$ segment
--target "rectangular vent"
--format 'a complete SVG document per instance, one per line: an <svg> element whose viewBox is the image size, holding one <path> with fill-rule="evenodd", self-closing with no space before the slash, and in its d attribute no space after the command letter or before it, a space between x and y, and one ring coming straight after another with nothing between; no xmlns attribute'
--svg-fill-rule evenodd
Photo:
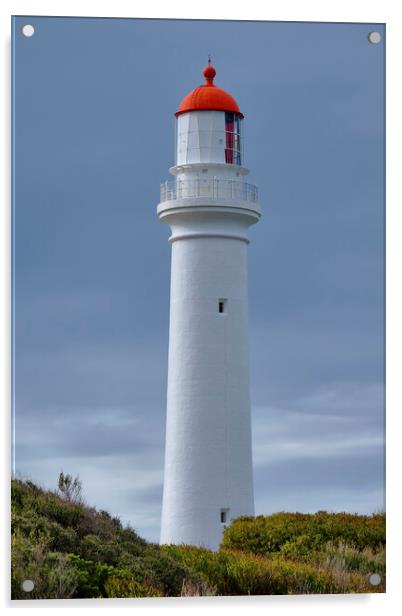
<svg viewBox="0 0 402 616"><path fill-rule="evenodd" d="M227 524L229 517L229 510L228 508L224 508L220 510L220 520L221 524Z"/></svg>
<svg viewBox="0 0 402 616"><path fill-rule="evenodd" d="M222 314L226 312L226 306L227 300L225 299L219 299L218 302L218 312Z"/></svg>

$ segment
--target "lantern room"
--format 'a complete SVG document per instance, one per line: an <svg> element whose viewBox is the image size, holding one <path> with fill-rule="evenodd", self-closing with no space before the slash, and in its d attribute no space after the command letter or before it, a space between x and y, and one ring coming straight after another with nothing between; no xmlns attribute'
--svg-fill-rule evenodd
<svg viewBox="0 0 402 616"><path fill-rule="evenodd" d="M242 165L242 124L243 116L235 99L228 93L214 84L216 70L211 66L210 61L203 71L205 83L191 91L183 100L176 114L177 120L176 151L176 165L182 165L196 163L216 163L232 165Z"/></svg>

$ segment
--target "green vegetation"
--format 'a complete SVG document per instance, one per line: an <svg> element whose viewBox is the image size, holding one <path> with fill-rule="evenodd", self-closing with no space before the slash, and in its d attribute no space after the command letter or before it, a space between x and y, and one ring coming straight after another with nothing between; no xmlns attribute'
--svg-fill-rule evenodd
<svg viewBox="0 0 402 616"><path fill-rule="evenodd" d="M366 548L376 549L380 546L385 545L385 514L377 514L370 516L364 516L345 513L333 514L324 511L320 511L315 514L287 513L281 512L270 516L244 517L239 518L226 529L221 547L232 548L247 551L264 556L274 553L281 553L289 557L310 557L312 551L321 550L329 541L345 543L359 550Z"/></svg>
<svg viewBox="0 0 402 616"><path fill-rule="evenodd" d="M65 475L59 482L59 490L55 492L43 490L29 481L12 480L12 598L17 599L179 596L188 593L190 588L196 594L212 594L212 590L199 575L160 551L159 546L148 543L129 527L123 527L118 518L110 516L106 511L98 511L85 505L82 500L80 484ZM27 579L34 581L34 590L27 594L21 587L22 582Z"/></svg>
<svg viewBox="0 0 402 616"><path fill-rule="evenodd" d="M57 491L45 491L29 481L12 480L12 599L184 596L220 595L385 592L385 514L366 516L320 512L313 515L281 513L253 518L238 518L225 531L220 551L216 552L192 546L159 546L145 541L130 527L123 527L119 518L87 506L82 499L82 487L79 479L60 474ZM368 579L369 573L380 573L382 582L377 587L370 586ZM22 582L28 579L34 581L34 589L28 593L22 590Z"/></svg>

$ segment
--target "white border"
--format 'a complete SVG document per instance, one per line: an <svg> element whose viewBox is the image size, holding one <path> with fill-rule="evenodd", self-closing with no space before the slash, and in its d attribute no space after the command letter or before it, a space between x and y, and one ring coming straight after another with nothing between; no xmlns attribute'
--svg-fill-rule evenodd
<svg viewBox="0 0 402 616"><path fill-rule="evenodd" d="M18 613L28 607L60 609L73 609L74 613L91 612L104 608L131 608L137 611L167 609L203 609L236 612L245 609L263 613L271 608L278 609L284 614L296 609L300 614L345 611L356 615L390 611L397 605L401 566L400 531L402 516L402 501L400 497L400 453L402 409L400 383L402 379L402 340L400 323L402 314L401 267L402 201L397 177L401 175L401 125L402 103L400 69L402 31L399 7L395 0L339 0L330 3L317 0L284 0L272 1L250 0L241 4L232 0L194 2L171 0L167 2L142 3L117 0L112 2L81 0L60 1L40 0L33 2L3 0L0 7L2 40L4 55L2 65L2 134L6 136L1 152L2 164L3 207L1 211L1 236L2 256L0 272L1 308L2 313L0 338L3 342L0 358L0 386L4 424L4 449L1 479L4 527L2 537L5 543L0 564L1 604L7 609L13 609ZM10 181L10 24L11 14L28 15L210 19L223 19L232 18L250 20L358 22L387 24L387 254L387 520L388 537L387 554L387 595L262 597L220 598L211 599L97 600L13 602L8 601L10 560L8 530L9 512L10 428Z"/></svg>

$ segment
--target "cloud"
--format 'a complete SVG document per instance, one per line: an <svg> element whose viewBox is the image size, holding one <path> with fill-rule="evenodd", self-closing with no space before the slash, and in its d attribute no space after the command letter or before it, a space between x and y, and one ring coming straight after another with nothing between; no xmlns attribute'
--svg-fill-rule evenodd
<svg viewBox="0 0 402 616"><path fill-rule="evenodd" d="M384 458L382 449L351 452L337 456L316 458L300 457L296 459L276 461L254 469L256 514L266 514L278 511L298 511L313 512L319 510L355 512L362 514L369 514L385 508L384 481Z"/></svg>
<svg viewBox="0 0 402 616"><path fill-rule="evenodd" d="M352 452L355 456L365 455L367 451L381 450L384 445L384 393L383 386L379 384L348 384L333 384L291 401L291 407L258 407L253 409L253 439L254 463L259 466L274 462L291 460L341 458L348 457Z"/></svg>
<svg viewBox="0 0 402 616"><path fill-rule="evenodd" d="M162 436L162 430L155 430L157 411L148 416L135 408L127 409L109 407L97 408L84 407L82 408L54 407L51 411L44 413L39 411L26 417L22 426L17 418L18 432L18 440L17 447L18 457L34 459L40 457L45 459L60 456L76 458L84 458L101 456L106 457L114 456L123 453L149 451L159 447Z"/></svg>
<svg viewBox="0 0 402 616"><path fill-rule="evenodd" d="M308 394L292 400L290 407L260 407L253 409L253 452L256 504L256 508L259 513L281 510L297 510L310 512L319 509L368 513L384 508L384 482L385 448L384 413L384 389L381 384L339 383L322 387Z"/></svg>

